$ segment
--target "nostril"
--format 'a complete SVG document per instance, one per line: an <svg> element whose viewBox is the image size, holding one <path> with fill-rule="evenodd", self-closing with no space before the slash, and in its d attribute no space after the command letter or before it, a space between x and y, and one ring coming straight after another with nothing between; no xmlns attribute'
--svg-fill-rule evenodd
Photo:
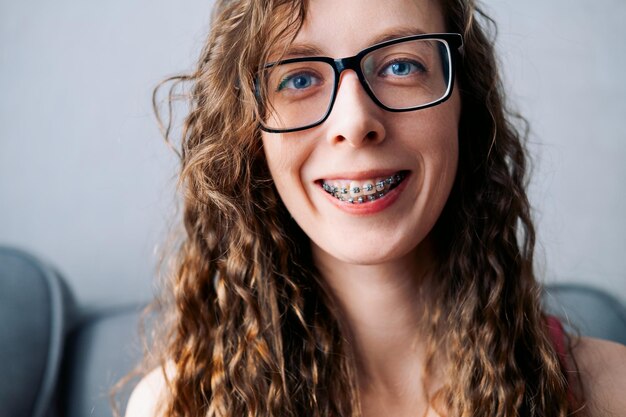
<svg viewBox="0 0 626 417"><path fill-rule="evenodd" d="M378 132L374 131L370 131L365 135L366 139L371 141L375 141L377 140L379 136Z"/></svg>
<svg viewBox="0 0 626 417"><path fill-rule="evenodd" d="M363 146L368 144L372 145L381 142L384 137L383 133L376 130L370 130L364 135L360 134L357 130L353 133L347 134L339 134L333 135L333 139L334 143L348 142L351 146L358 147Z"/></svg>

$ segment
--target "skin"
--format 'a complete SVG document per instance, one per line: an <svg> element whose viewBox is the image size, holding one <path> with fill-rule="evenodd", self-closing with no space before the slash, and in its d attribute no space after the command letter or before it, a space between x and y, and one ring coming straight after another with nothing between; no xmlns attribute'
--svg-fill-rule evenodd
<svg viewBox="0 0 626 417"><path fill-rule="evenodd" d="M363 90L354 72L346 71L342 75L335 105L329 117L322 125L303 131L285 134L263 133L263 142L268 164L280 195L292 215L311 239L320 263L339 261L346 264L375 265L392 262L414 250L425 238L438 217L450 191L456 170L458 153L457 130L460 108L460 101L456 89L448 101L439 106L414 112L390 113L378 107ZM293 49L303 46L312 46L326 56L341 57L352 55L369 46L383 34L405 31L440 32L444 30L443 19L437 7L428 1L416 2L395 1L390 3L349 1L336 4L330 1L312 1L303 27L295 40ZM413 174L401 199L381 214L372 216L357 216L344 213L329 203L315 181L338 173L359 172L377 169L409 169ZM361 30L363 21L368 22L366 31Z"/></svg>
<svg viewBox="0 0 626 417"><path fill-rule="evenodd" d="M418 341L419 316L416 312L420 282L426 276L432 257L428 236L446 202L455 177L458 157L458 126L461 108L458 90L443 104L418 111L398 113L387 112L376 105L365 92L353 70L342 73L336 103L328 119L322 125L303 131L284 134L263 133L263 144L269 167L277 189L287 208L311 240L314 261L338 300L351 330L357 356L364 411L373 415L402 415L408 410L426 410L426 401L420 386L408 382L420 379L424 351ZM444 20L438 4L427 0L413 1L314 0L310 2L306 20L294 43L293 49L317 49L322 55L337 58L353 55L387 34L445 32ZM340 210L329 200L316 181L337 174L368 171L378 169L411 170L404 189L394 204L377 213L366 215L357 215Z"/></svg>
<svg viewBox="0 0 626 417"><path fill-rule="evenodd" d="M420 343L418 306L422 279L435 279L427 274L433 258L428 236L447 199L456 173L458 156L457 131L461 107L457 89L446 103L431 108L407 113L390 113L376 106L362 88L353 71L343 72L336 102L329 118L321 125L308 130L286 134L263 134L263 143L269 168L282 199L294 218L311 239L314 261L336 297L348 323L357 353L357 368L364 416L437 416L427 403L420 380L424 351ZM391 33L399 28L433 33L446 31L442 14L436 2L428 0L390 0L383 2L375 0L311 0L309 4L307 18L294 44L317 48L322 55L336 58L350 56L371 45L379 35ZM626 347L611 342L582 338L572 353L580 366L590 416L625 416L626 405L621 387L626 386ZM345 213L330 203L315 181L333 174L384 168L411 170L406 187L395 203L379 213L364 216ZM146 376L133 391L125 417L152 417L161 415L156 402L167 390L159 367ZM173 377L174 367L166 371Z"/></svg>

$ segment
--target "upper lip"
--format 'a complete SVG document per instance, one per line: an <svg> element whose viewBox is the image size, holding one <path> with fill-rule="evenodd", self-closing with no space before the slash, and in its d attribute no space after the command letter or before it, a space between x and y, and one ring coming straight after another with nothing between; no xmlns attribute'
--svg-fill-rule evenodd
<svg viewBox="0 0 626 417"><path fill-rule="evenodd" d="M318 180L363 180L376 178L381 177L387 177L397 173L404 170L400 169L371 169L373 170L355 171L347 171L328 174L318 179Z"/></svg>

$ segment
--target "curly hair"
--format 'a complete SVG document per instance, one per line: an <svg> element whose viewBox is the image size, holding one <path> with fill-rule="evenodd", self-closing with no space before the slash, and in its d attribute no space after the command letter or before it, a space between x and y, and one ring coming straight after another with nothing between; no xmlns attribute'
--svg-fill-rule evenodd
<svg viewBox="0 0 626 417"><path fill-rule="evenodd" d="M221 0L215 6L210 35L194 72L165 80L174 83L167 100L170 107L176 98L173 92L178 82L192 85L188 97L189 110L182 130L180 187L183 193L183 236L175 252L173 272L161 298L155 302L166 320L158 322L161 333L154 337L157 348L150 358L175 369L167 378L169 391L164 408L164 417L297 416L362 416L354 354L345 336L347 331L331 294L317 272L310 255L309 239L291 218L274 188L261 146L252 80L256 70L267 59L271 46L296 36L307 13L305 0ZM432 233L438 251L437 282L431 282L433 296L425 308L429 335L426 379L435 372L443 372L445 384L429 399L432 407L444 414L462 417L491 416L563 417L575 409L568 402L568 380L550 340L540 301L540 288L533 273L534 230L525 189L527 165L524 123L507 109L493 46L493 23L472 0L441 0L448 31L461 33L465 41L456 73L463 108L459 128L459 166L451 195ZM164 135L170 141L171 119Z"/></svg>

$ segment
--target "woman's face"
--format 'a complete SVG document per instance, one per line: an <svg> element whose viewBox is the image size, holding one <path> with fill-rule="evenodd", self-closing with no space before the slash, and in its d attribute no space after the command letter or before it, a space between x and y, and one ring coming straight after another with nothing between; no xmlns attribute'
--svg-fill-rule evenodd
<svg viewBox="0 0 626 417"><path fill-rule="evenodd" d="M366 93L352 69L342 73L335 103L330 115L321 125L302 131L280 134L263 132L262 139L267 161L278 192L290 213L311 240L314 255L331 257L344 262L359 264L375 264L393 261L416 249L432 229L446 202L455 177L458 154L457 134L460 112L460 101L456 89L447 101L437 106L415 111L395 113L379 108ZM400 37L409 34L446 32L443 15L437 2L430 0L310 0L304 24L293 45L293 50L319 50L321 55L337 58L353 55L384 37ZM365 202L359 205L357 192L354 204L336 199L323 189L323 184L351 187L373 185L398 173L405 178L395 187L371 203L365 195Z"/></svg>

